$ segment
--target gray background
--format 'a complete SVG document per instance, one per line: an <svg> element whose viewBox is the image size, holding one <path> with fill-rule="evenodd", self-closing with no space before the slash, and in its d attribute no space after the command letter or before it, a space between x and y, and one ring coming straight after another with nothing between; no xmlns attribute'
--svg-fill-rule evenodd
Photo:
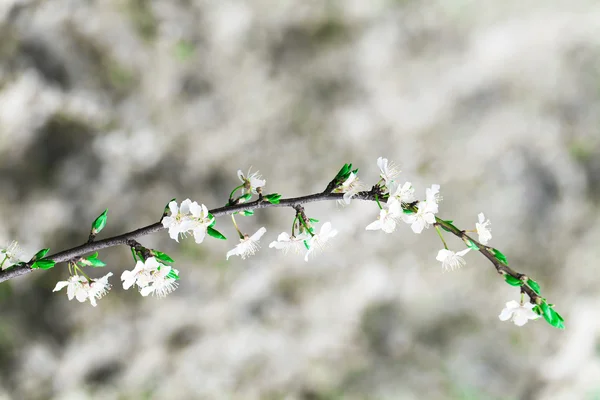
<svg viewBox="0 0 600 400"><path fill-rule="evenodd" d="M84 242L92 220L108 206L109 223L103 235L118 234L156 221L168 199L189 197L212 207L223 205L230 190L237 184L236 169L258 168L267 180L267 189L292 197L322 190L344 162L353 162L367 186L377 179L376 157L383 155L398 163L421 197L430 183L442 184L441 216L471 230L480 211L492 220L493 244L504 252L515 269L533 276L566 319L567 331L558 331L541 320L521 328L497 320L505 302L519 298L480 254L468 254L465 269L445 274L434 257L442 245L432 229L415 236L404 223L394 235L363 230L378 215L376 205L356 202L344 209L332 203L307 205L308 216L331 222L340 232L325 252L307 264L300 256L278 254L266 245L292 224L292 209L265 210L237 221L248 234L265 225L262 251L246 261L224 255L237 242L228 217L216 224L231 240L174 243L164 231L141 241L174 256L182 278L180 288L165 299L143 298L135 291L123 291L118 279L122 271L134 267L126 247L100 252L108 268L89 272L94 276L114 271L112 292L95 307L68 301L64 292L51 293L56 282L69 276L65 265L0 284L0 399L600 399L599 317L600 195L600 8L595 1L393 1L389 0L287 1L1 0L0 13L0 241L19 240L29 257L43 246L58 251ZM464 248L458 240L447 238L455 250Z"/></svg>

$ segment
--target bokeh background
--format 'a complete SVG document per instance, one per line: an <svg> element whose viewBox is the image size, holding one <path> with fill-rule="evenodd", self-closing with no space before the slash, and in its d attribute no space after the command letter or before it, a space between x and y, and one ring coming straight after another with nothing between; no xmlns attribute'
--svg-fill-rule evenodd
<svg viewBox="0 0 600 400"><path fill-rule="evenodd" d="M493 244L507 255L512 267L535 278L566 319L567 329L560 332L540 320L521 328L497 320L504 303L519 296L480 254L470 253L464 269L444 274L435 257L441 245L433 229L416 236L404 223L392 236L363 229L377 214L377 206L356 201L346 208L331 204L308 204L308 216L331 222L340 232L326 252L306 264L300 256L278 254L266 245L290 226L294 213L289 209L263 210L237 221L247 233L266 226L261 252L246 260L224 258L237 239L227 217L216 224L230 241L208 240L200 246L189 239L178 245L163 232L142 239L142 244L170 253L181 273L180 288L165 299L143 298L135 291L123 291L118 279L122 271L134 267L127 247L100 252L108 267L90 272L94 277L113 271L113 289L96 307L67 300L65 293L51 293L56 282L69 276L65 265L0 284L0 399L600 399L600 68L600 5L594 0L469 1L465 0L212 1L190 0L1 0L0 15L0 241L19 240L28 257L44 246L58 251L84 242L93 219L107 207L110 221L102 235L114 235L156 222L169 199L188 197L213 207L221 206L237 182L236 171L253 166L267 179L267 190L293 196L321 191L345 161L354 163L367 186L377 181L376 157L393 159L422 196L431 183L442 184L441 216L471 230L480 211L492 220ZM465 246L449 237L454 250Z"/></svg>

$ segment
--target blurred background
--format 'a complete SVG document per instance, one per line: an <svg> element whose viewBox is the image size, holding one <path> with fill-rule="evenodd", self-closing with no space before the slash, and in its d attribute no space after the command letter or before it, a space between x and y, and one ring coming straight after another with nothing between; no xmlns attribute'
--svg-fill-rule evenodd
<svg viewBox="0 0 600 400"><path fill-rule="evenodd" d="M0 399L600 399L600 133L600 5L594 0L469 1L465 0L212 1L190 0L0 0L0 243L18 239L28 258L44 246L55 252L84 243L92 220L108 207L110 219L103 238L156 222L170 198L198 200L211 208L222 206L237 181L236 170L258 169L267 181L266 191L292 197L321 191L345 162L353 162L366 186L377 181L376 157L383 156L395 161L421 197L429 184L441 183L440 215L463 229L473 229L479 211L492 220L492 245L504 251L514 269L532 276L566 319L567 330L560 331L539 320L522 328L497 319L506 302L519 299L518 291L504 283L484 257L471 252L463 269L445 274L435 256L442 245L432 229L417 236L403 223L393 235L363 229L379 214L376 205L355 201L346 209L333 203L306 205L308 216L332 223L339 233L326 251L306 264L302 256L282 255L267 245L292 224L292 209L261 210L253 217L237 217L241 229L249 233L267 227L260 252L246 260L224 256L238 241L228 218L219 218L217 226L230 240L209 240L198 246L190 238L177 245L164 231L140 240L144 245L170 253L180 271L180 287L165 299L143 298L135 290L123 291L118 277L133 265L128 248L112 248L99 255L109 266L88 272L94 277L113 271L111 292L94 308L51 290L69 275L65 264L0 284ZM449 245L457 251L465 246L449 236Z"/></svg>

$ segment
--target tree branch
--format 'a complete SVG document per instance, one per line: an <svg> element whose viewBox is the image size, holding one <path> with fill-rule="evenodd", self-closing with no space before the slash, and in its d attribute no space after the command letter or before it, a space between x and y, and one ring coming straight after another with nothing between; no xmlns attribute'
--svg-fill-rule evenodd
<svg viewBox="0 0 600 400"><path fill-rule="evenodd" d="M43 258L57 263L64 262L104 249L120 245L129 245L133 240L165 229L160 221L127 233L97 241L89 242L73 248ZM267 201L261 196L253 202L230 205L210 210L211 214L216 217L226 215L245 210L251 210L275 207L290 207L296 210L304 204L321 201L339 200L343 198L344 193L331 193L328 186L327 190L323 192L300 197L281 199L278 204L273 204ZM499 262L494 256L491 248L480 243L469 236L465 232L458 229L453 225L441 219L436 217L436 224L463 240L470 240L493 265L500 274L507 274L517 279L522 279L525 275L517 272ZM0 282L24 275L35 270L31 268L32 261L23 265L17 266L0 272ZM360 192L353 198L368 201L376 201L376 195L381 203L387 200L381 196L380 188L376 185L371 190ZM539 296L524 284L520 289L527 294L534 304ZM406 209L416 211L416 202L406 205Z"/></svg>

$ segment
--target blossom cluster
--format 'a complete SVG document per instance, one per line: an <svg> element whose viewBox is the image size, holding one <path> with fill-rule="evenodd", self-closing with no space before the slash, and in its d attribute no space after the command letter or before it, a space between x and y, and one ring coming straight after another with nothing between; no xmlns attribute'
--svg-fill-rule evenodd
<svg viewBox="0 0 600 400"><path fill-rule="evenodd" d="M134 286L137 286L142 296L146 296L152 294L158 297L163 297L175 290L178 285L177 281L178 277L178 270L159 262L155 257L150 257L143 261L138 260L134 269L130 271L128 270L124 271L121 276L123 287L126 290Z"/></svg>
<svg viewBox="0 0 600 400"><path fill-rule="evenodd" d="M209 213L207 208L204 204L200 205L196 202L189 199L185 199L179 207L176 201L171 201L168 205L171 215L163 217L162 222L163 226L168 229L170 237L178 242L180 234L185 237L191 231L197 244L203 243L207 230L214 222L214 218Z"/></svg>
<svg viewBox="0 0 600 400"><path fill-rule="evenodd" d="M65 287L67 288L67 295L69 300L75 298L80 302L84 302L88 300L94 308L97 305L96 300L101 298L109 292L111 286L108 282L108 278L114 274L109 273L98 279L91 279L77 274L73 275L66 281L59 281L53 290L54 292L59 291Z"/></svg>
<svg viewBox="0 0 600 400"><path fill-rule="evenodd" d="M440 262L444 271L454 271L466 265L464 257L469 251L489 251L501 264L508 265L505 256L495 249L487 246L492 237L490 223L483 213L478 214L474 230L460 231L449 221L445 221L437 217L441 200L440 185L434 184L425 189L424 200L418 200L411 182L402 182L397 180L401 170L386 158L380 157L376 161L380 172L378 182L368 194L368 198L375 201L380 210L377 219L366 226L366 230L381 230L388 234L395 231L401 221L408 224L415 234L421 234L424 230L434 226L444 246L437 254L436 259ZM135 268L122 272L121 279L124 290L136 287L142 296L153 295L164 298L178 287L179 271L166 264L174 261L163 253L153 250L149 251L138 244L132 244L132 250L136 263ZM207 235L220 239L226 238L213 228L215 219L206 206L186 198L180 205L174 200L168 203L169 214L165 213L161 222L171 238L179 243L179 238L193 235L196 243L201 244ZM338 231L328 222L323 223L318 231L312 225L318 221L306 216L303 208L295 208L297 212L291 234L283 231L268 247L297 254L304 253L305 262L318 251L323 250ZM68 280L57 282L54 292L66 287L69 300L88 301L95 307L96 301L108 293L111 287L108 280L112 273L97 279L92 279L81 273L78 265L100 267L106 265L97 258L97 253L73 264L72 274ZM555 326L562 327L562 318L539 296L536 305L524 301L522 296L521 302L509 301L498 317L503 321L512 320L518 327L538 318L541 314ZM253 195L259 196L256 204L267 201L274 205L279 203L281 195L276 193L262 195L266 182L257 172L238 170L237 175L241 182L230 194L227 206L243 204L249 201ZM352 164L345 164L323 193L340 193L344 196L336 196L340 203L346 205L363 190L364 186L358 176L358 169L352 169ZM235 220L235 214L253 215L255 206L243 211L238 207L231 211L233 224L239 236L239 243L225 254L227 259L234 255L244 259L255 254L260 248L260 239L267 233L264 226L251 235L242 233ZM506 281L514 286L526 285L539 295L539 285L525 276L507 270ZM0 249L0 255L5 255L0 265L2 269L19 262L18 245L14 243L5 249ZM458 251L449 250L440 227L460 237L468 247ZM106 210L92 225L91 239L106 225ZM464 232L478 233L477 242ZM40 257L44 257L48 249L44 249ZM241 195L233 197L239 189ZM32 260L39 259L37 254Z"/></svg>
<svg viewBox="0 0 600 400"><path fill-rule="evenodd" d="M382 194L387 197L387 202L383 205L378 201L380 209L377 219L373 222L366 226L366 230L381 230L386 233L394 232L399 221L403 221L411 226L412 231L417 234L437 223L436 216L439 210L440 194L440 185L435 184L426 189L425 200L416 201L415 190L410 182L401 183L395 180L401 171L385 158L379 157L377 162L380 172L379 186L382 190ZM534 305L530 303L521 304L515 301L507 302L505 310L499 316L501 320L512 320L516 325L521 326L531 319L535 319L540 316L533 311ZM480 249L473 244L465 249L456 252L449 250L443 238L441 232L437 229L444 246L437 254L436 259L441 262L444 271L452 271L465 266L466 262L463 257L473 248ZM490 226L490 221L486 219L483 213L479 213L475 228L480 243L485 246L492 238Z"/></svg>

